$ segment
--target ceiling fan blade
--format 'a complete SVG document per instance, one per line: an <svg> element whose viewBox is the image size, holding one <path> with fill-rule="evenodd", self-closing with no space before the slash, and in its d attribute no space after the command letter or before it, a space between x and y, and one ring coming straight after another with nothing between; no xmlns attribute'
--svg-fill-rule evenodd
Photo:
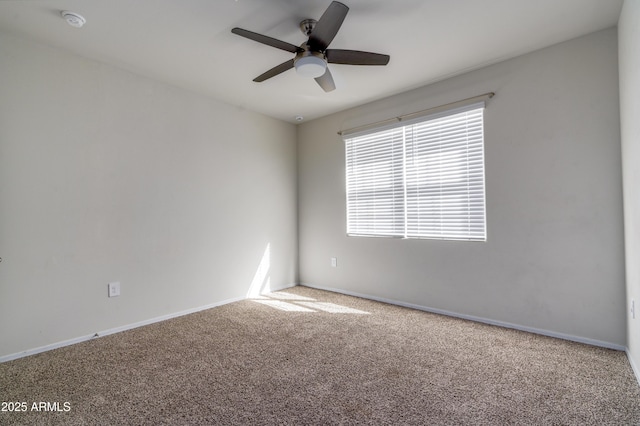
<svg viewBox="0 0 640 426"><path fill-rule="evenodd" d="M316 24L310 35L308 42L312 50L319 51L324 51L334 38L341 26L349 10L347 6L337 1L333 1L326 10Z"/></svg>
<svg viewBox="0 0 640 426"><path fill-rule="evenodd" d="M328 67L327 67L325 72L322 76L315 78L315 80L325 92L329 92L335 90L336 87L332 76Z"/></svg>
<svg viewBox="0 0 640 426"><path fill-rule="evenodd" d="M389 55L353 50L331 49L327 49L325 53L328 62L331 63L353 65L387 65L390 59Z"/></svg>
<svg viewBox="0 0 640 426"><path fill-rule="evenodd" d="M267 45L293 53L296 53L303 50L302 48L286 42L270 37L257 33L236 27L231 30L232 34L233 33L260 43Z"/></svg>
<svg viewBox="0 0 640 426"><path fill-rule="evenodd" d="M294 61L295 60L291 59L267 71L254 79L252 80L255 82L261 82L280 74L294 67Z"/></svg>

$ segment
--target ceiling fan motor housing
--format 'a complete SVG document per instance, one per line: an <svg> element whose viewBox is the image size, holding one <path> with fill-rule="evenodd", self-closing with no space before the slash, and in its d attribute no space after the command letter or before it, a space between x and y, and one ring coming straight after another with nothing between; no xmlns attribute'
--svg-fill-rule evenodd
<svg viewBox="0 0 640 426"><path fill-rule="evenodd" d="M309 36L312 32L317 22L315 19L306 19L302 21L301 21L299 25L301 30L304 35Z"/></svg>

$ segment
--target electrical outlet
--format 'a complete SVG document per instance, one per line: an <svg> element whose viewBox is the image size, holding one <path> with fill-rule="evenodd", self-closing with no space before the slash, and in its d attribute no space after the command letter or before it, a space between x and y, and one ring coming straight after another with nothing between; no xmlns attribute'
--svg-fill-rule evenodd
<svg viewBox="0 0 640 426"><path fill-rule="evenodd" d="M337 268L337 259L336 257L332 257L331 260L331 266L335 268L336 266Z"/></svg>
<svg viewBox="0 0 640 426"><path fill-rule="evenodd" d="M113 282L108 284L108 297L115 297L120 296L120 282Z"/></svg>

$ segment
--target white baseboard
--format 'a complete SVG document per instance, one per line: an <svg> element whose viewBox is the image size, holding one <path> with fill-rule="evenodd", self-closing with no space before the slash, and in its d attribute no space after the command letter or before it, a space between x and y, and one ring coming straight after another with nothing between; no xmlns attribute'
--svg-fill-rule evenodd
<svg viewBox="0 0 640 426"><path fill-rule="evenodd" d="M247 297L237 297L213 303L161 316L118 327L113 328L74 338L11 354L0 356L0 363L9 361L44 352L75 344L124 331L140 327L205 310L235 302L247 299ZM289 284L271 288L271 291L275 291L282 290L296 286L298 284Z"/></svg>
<svg viewBox="0 0 640 426"><path fill-rule="evenodd" d="M414 309L432 313L454 317L473 321L532 333L586 344L601 347L622 351L626 350L625 346L599 340L559 333L547 330L530 327L469 315L408 303L396 300L373 296L344 290L340 289L306 283L300 283L300 285L321 290L324 290L347 295ZM635 377L640 377L637 372Z"/></svg>
<svg viewBox="0 0 640 426"><path fill-rule="evenodd" d="M0 363L6 362L47 351L83 342L93 338L98 334L90 334L59 342L54 343L31 349L11 354L0 356Z"/></svg>
<svg viewBox="0 0 640 426"><path fill-rule="evenodd" d="M635 363L633 358L630 353L628 348L626 348L626 354L632 369L634 373L639 385L640 385L640 370L636 364Z"/></svg>

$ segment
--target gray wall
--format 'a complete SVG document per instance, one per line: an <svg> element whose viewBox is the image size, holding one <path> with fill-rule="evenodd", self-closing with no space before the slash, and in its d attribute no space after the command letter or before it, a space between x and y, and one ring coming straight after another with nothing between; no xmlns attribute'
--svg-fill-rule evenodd
<svg viewBox="0 0 640 426"><path fill-rule="evenodd" d="M268 259L267 276L262 278L276 288L297 283L296 186L296 126L222 104L213 100L60 51L0 35L0 271L0 356L11 354L232 299L245 297L263 259ZM107 283L120 280L122 296L107 298Z"/></svg>
<svg viewBox="0 0 640 426"><path fill-rule="evenodd" d="M619 22L619 58L621 133L623 160L625 248L626 258L627 304L627 343L629 358L640 381L640 189L640 1L626 0L622 10ZM631 300L635 300L636 308L635 320L629 312Z"/></svg>
<svg viewBox="0 0 640 426"><path fill-rule="evenodd" d="M626 342L619 109L616 31L615 27L434 84L301 125L298 130L299 263L301 283L415 305L614 347L623 347ZM497 92L485 111L486 186L488 242L482 243L345 237L344 147L337 131L491 92ZM329 257L338 257L338 267L332 269Z"/></svg>

